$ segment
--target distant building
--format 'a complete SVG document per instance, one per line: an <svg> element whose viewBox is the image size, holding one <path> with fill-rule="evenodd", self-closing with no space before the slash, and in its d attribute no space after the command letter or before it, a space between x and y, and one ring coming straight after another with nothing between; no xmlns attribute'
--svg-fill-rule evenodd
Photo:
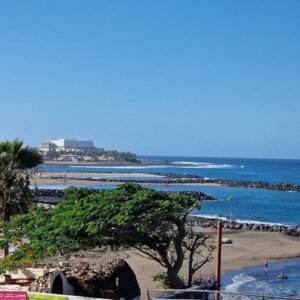
<svg viewBox="0 0 300 300"><path fill-rule="evenodd" d="M70 151L77 152L81 151L85 152L89 152L93 151L97 149L94 145L93 141L81 141L74 139L55 139L53 140L47 141L41 142L43 143L39 146L39 150L45 152L50 152L54 151L59 152L59 151L72 152Z"/></svg>
<svg viewBox="0 0 300 300"><path fill-rule="evenodd" d="M50 141L45 141L39 146L39 150L45 153L52 152L56 152L57 150L57 145L54 143Z"/></svg>

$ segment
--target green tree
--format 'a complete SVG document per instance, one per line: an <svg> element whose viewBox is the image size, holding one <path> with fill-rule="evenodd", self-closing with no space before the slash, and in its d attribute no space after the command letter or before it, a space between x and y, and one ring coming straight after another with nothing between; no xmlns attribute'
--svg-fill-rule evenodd
<svg viewBox="0 0 300 300"><path fill-rule="evenodd" d="M29 188L30 183L29 178L29 174L25 172L28 169L36 166L42 162L42 157L37 150L32 148L23 146L23 142L18 140L10 141L0 142L0 217L3 224L4 235L6 232L6 227L8 222L12 216L21 213L27 212L31 204L32 195ZM4 247L4 255L8 255L8 246Z"/></svg>
<svg viewBox="0 0 300 300"><path fill-rule="evenodd" d="M155 261L166 269L167 278L171 286L175 288L184 288L185 284L179 274L185 259L187 259L189 268L187 285L191 285L194 274L203 264L210 260L214 248L210 245L208 237L191 229L187 224L187 216L191 209L198 207L196 199L176 193L166 193L144 188L136 184L125 184L111 191L99 191L95 192L84 189L69 188L66 192L65 200L51 210L35 209L24 215L17 216L11 223L10 240L17 240L24 236L29 237L30 243L24 246L11 258L11 262L24 259L24 255L29 248L35 254L30 258L39 260L44 256L52 255L57 253L66 254L76 250L93 248L97 246L116 248L121 247L137 249L146 257ZM9 266L9 261L6 261L2 268Z"/></svg>

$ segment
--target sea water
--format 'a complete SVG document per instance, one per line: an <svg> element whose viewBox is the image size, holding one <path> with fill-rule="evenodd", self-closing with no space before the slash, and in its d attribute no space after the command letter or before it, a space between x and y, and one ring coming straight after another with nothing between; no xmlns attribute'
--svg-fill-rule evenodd
<svg viewBox="0 0 300 300"><path fill-rule="evenodd" d="M300 184L300 160L256 159L224 158L178 157L142 157L148 160L158 161L163 165L142 166L115 166L111 167L93 166L44 166L38 167L42 170L61 172L62 171L97 172L113 172L128 173L132 172L136 173L147 172L173 173L197 175L210 178L218 178L236 180L245 180L275 182L286 182ZM218 201L210 202L204 202L200 211L194 211L193 214L209 217L218 217L236 220L243 222L249 222L276 223L292 225L300 225L300 193L296 192L284 192L261 189L239 188L208 186L191 186L177 184L173 186L167 185L148 185L146 186L161 190L182 191L186 190L199 191L203 192L218 199ZM91 183L88 187L95 188L112 188L116 185L104 186L96 186ZM232 203L226 200L231 195ZM61 185L64 189L67 185ZM169 163L164 165L164 162ZM50 186L43 186L46 188Z"/></svg>
<svg viewBox="0 0 300 300"><path fill-rule="evenodd" d="M43 166L39 167L41 170L54 171L103 172L132 172L136 173L143 172L150 172L173 173L197 175L210 178L218 178L236 180L249 180L256 181L279 182L286 182L300 184L300 160L266 159L252 159L230 158L212 158L190 157L151 157L147 156L142 158L159 162L163 165L139 166L113 166L109 167L103 166ZM164 165L164 162L169 163Z"/></svg>
<svg viewBox="0 0 300 300"><path fill-rule="evenodd" d="M291 297L300 298L300 258L287 261L274 263L269 263L267 273L263 264L259 266L247 268L241 271L237 271L231 272L221 278L221 290L226 292L243 293L254 293L268 295L276 295L280 297ZM239 296L234 297L230 296L225 296L221 299L241 299L245 300L260 299L256 297L244 296L243 297ZM288 280L282 280L277 277L282 271L288 276ZM267 296L265 299L269 299Z"/></svg>
<svg viewBox="0 0 300 300"><path fill-rule="evenodd" d="M41 170L53 171L106 172L132 172L136 173L145 172L175 173L197 175L209 178L216 178L236 180L244 180L289 183L300 184L300 160L249 159L209 158L163 157L142 157L149 159L160 161L163 165L134 167L132 166L96 167L60 166L42 166ZM179 185L145 185L158 190L181 191L201 191L216 198L218 200L203 202L200 210L194 210L192 214L206 217L231 219L243 222L248 222L296 225L300 225L300 192L284 192L261 189L239 188L209 186ZM222 290L230 292L269 294L275 294L281 296L300 297L300 259L294 259L289 261L269 264L268 272L266 275L263 265L229 273L222 278ZM260 298L241 296L235 297L227 296L221 299L250 300ZM90 183L89 188L101 189L106 188L110 189L115 188L115 184L99 186ZM287 274L289 280L280 280L276 277L283 271ZM67 185L56 185L55 188L65 188ZM231 195L231 201L227 200Z"/></svg>

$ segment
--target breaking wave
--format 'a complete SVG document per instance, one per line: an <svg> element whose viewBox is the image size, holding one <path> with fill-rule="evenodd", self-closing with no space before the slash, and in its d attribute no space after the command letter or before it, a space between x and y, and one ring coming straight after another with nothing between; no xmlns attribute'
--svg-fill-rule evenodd
<svg viewBox="0 0 300 300"><path fill-rule="evenodd" d="M247 295L241 295L225 294L224 292L222 299L228 300L230 299L239 300L243 300L264 299L263 297L258 297L257 295L265 295L265 299L270 299L269 298L268 295L276 295L280 300L280 297L291 297L299 295L296 290L289 286L284 286L278 282L278 280L273 281L273 279L269 280L259 280L254 277L244 273L240 274L236 275L232 278L232 283L228 284L223 291L230 293L244 293ZM256 294L256 296L252 295Z"/></svg>
<svg viewBox="0 0 300 300"><path fill-rule="evenodd" d="M239 274L235 276L232 279L233 282L231 284L227 285L224 291L227 292L232 293L236 293L241 292L241 288L248 283L253 283L255 280L255 278L251 276L244 274ZM243 300L252 299L247 296L239 295L240 296L227 295L225 293L222 299L236 299Z"/></svg>
<svg viewBox="0 0 300 300"><path fill-rule="evenodd" d="M207 169L231 169L244 168L244 166L240 166L228 164L218 164L203 162L184 161L176 161L171 163L177 167L184 168Z"/></svg>
<svg viewBox="0 0 300 300"><path fill-rule="evenodd" d="M289 226L290 224L277 223L261 221L252 220L244 219L236 219L232 218L232 221L234 221L241 224L255 224L260 225L279 226ZM199 217L204 219L208 219L224 221L230 221L230 218L225 216L216 215L204 214L194 214L194 216Z"/></svg>

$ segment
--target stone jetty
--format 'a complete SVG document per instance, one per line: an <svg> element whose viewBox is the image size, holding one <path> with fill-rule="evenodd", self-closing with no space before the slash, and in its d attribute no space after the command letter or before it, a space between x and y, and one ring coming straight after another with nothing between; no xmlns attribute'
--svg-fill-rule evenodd
<svg viewBox="0 0 300 300"><path fill-rule="evenodd" d="M35 197L34 202L38 203L49 204L58 204L64 196L64 190L50 189L36 189L32 191ZM186 195L194 198L198 200L199 201L212 201L216 200L216 199L204 193L196 191L181 191L180 194ZM94 190L95 192L100 190ZM168 193L170 192L165 192Z"/></svg>
<svg viewBox="0 0 300 300"><path fill-rule="evenodd" d="M72 180L95 182L112 183L112 184L119 183L124 183L133 182L141 184L214 184L222 186L247 188L264 189L287 192L300 192L300 185L291 183L273 183L261 181L230 180L225 179L205 178L201 176L184 174L168 173L162 173L152 172L148 175L159 175L163 177L157 178L139 178L141 179L133 178L119 178L103 177L99 178L70 176L67 179ZM54 179L60 180L65 178L58 173L57 175L47 177L43 176L43 178Z"/></svg>
<svg viewBox="0 0 300 300"><path fill-rule="evenodd" d="M279 232L287 235L296 237L300 237L300 226L295 226L279 224L257 223L238 222L234 221L231 222L222 220L223 228L229 230L247 230L273 232ZM189 216L189 220L193 225L201 227L207 227L209 222L209 227L216 228L218 220L216 219L210 219L194 216Z"/></svg>

